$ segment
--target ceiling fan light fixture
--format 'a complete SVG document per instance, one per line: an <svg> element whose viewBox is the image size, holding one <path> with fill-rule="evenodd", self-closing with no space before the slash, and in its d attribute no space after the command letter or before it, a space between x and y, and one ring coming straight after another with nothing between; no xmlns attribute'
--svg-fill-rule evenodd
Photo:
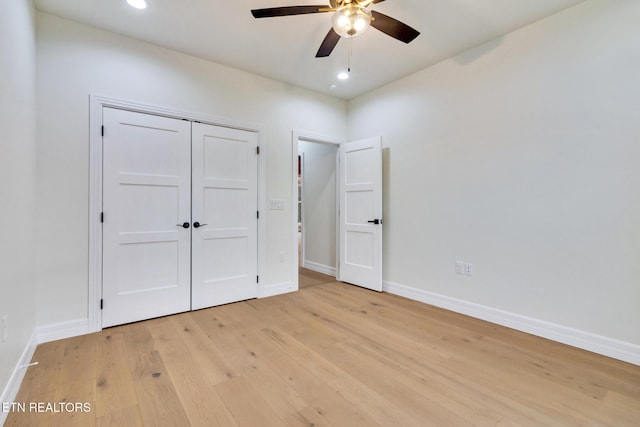
<svg viewBox="0 0 640 427"><path fill-rule="evenodd" d="M371 12L366 8L356 4L351 3L341 7L333 14L333 30L339 35L346 38L355 37L365 32L370 26L372 18Z"/></svg>

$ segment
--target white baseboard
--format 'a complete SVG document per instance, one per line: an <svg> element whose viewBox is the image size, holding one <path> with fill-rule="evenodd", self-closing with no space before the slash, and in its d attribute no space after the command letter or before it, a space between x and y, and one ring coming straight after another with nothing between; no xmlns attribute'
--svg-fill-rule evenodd
<svg viewBox="0 0 640 427"><path fill-rule="evenodd" d="M334 267L324 265L307 260L303 260L302 267L307 269L331 276L336 277L336 268Z"/></svg>
<svg viewBox="0 0 640 427"><path fill-rule="evenodd" d="M41 326L36 329L38 344L86 334L90 332L89 328L88 319L80 319L62 322L59 323Z"/></svg>
<svg viewBox="0 0 640 427"><path fill-rule="evenodd" d="M442 295L396 283L385 281L383 285L383 291L480 319L582 349L637 365L640 365L640 345L629 343L533 318Z"/></svg>
<svg viewBox="0 0 640 427"><path fill-rule="evenodd" d="M263 298L282 294L292 292L297 290L297 288L293 282L284 282L282 283L267 285L261 288L259 292L258 298Z"/></svg>
<svg viewBox="0 0 640 427"><path fill-rule="evenodd" d="M34 331L27 343L0 397L0 402L14 402L17 394L22 383L27 368L25 365L29 364L35 352L38 343L37 340L37 333ZM0 426L2 426L6 420L8 413L0 410Z"/></svg>

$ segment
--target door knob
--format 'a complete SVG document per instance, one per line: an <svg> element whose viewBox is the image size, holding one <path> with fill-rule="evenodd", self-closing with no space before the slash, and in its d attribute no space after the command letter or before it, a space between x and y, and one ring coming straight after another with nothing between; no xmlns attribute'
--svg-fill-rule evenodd
<svg viewBox="0 0 640 427"><path fill-rule="evenodd" d="M196 221L196 222L193 223L193 227L195 228L199 228L199 227L207 225L206 223L204 224L202 224Z"/></svg>
<svg viewBox="0 0 640 427"><path fill-rule="evenodd" d="M371 223L378 225L376 224L381 224L382 222L383 221L379 219L375 219L373 220L369 220L366 222Z"/></svg>
<svg viewBox="0 0 640 427"><path fill-rule="evenodd" d="M178 224L175 226L186 228L184 229L188 229L190 225L188 222L184 222L183 224Z"/></svg>

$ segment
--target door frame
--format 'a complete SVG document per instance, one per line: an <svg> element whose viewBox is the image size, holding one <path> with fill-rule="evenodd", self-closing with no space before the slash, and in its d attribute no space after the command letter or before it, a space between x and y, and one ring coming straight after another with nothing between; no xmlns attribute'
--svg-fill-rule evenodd
<svg viewBox="0 0 640 427"><path fill-rule="evenodd" d="M298 258L297 262L299 266L304 265L305 255L305 223L304 225L305 207L304 192L305 180L304 176L305 170L305 153L298 153L299 169L299 177L300 181L298 185L299 189L298 198L298 203L300 204L298 212L299 220L299 228L301 225L301 229L297 228L299 235L300 233L299 251L297 251L297 256L303 259ZM299 145L300 140L298 140Z"/></svg>
<svg viewBox="0 0 640 427"><path fill-rule="evenodd" d="M300 140L308 142L330 144L335 145L338 147L347 141L343 139L335 137L327 136L299 130L292 130L292 187L291 200L297 202L292 204L295 208L292 213L293 215L293 244L292 248L293 260L293 267L292 271L293 283L293 289L298 291L299 287L298 266L299 262L298 249L298 230L297 211L298 189L298 143ZM338 185L339 181L339 171L336 167L336 271L336 278L339 273L339 261L340 257L339 248L339 234L338 217L340 204L339 203ZM336 165L338 160L339 150L336 153Z"/></svg>
<svg viewBox="0 0 640 427"><path fill-rule="evenodd" d="M224 118L145 104L90 93L89 98L89 208L88 225L89 229L88 290L88 332L96 332L102 330L102 315L100 305L102 290L102 236L101 215L103 211L102 198L102 144L103 108L107 107L148 114L197 122L248 131L255 132L258 137L258 147L264 146L264 129L262 125L243 121L237 121ZM265 278L266 240L266 214L258 217L258 275ZM258 158L258 181L257 185L258 211L265 213L266 157L264 151ZM264 294L264 281L259 281L258 286L258 297Z"/></svg>

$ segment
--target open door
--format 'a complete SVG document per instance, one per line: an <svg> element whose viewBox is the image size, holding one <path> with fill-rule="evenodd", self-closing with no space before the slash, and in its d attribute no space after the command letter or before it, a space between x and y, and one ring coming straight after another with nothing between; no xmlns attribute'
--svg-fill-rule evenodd
<svg viewBox="0 0 640 427"><path fill-rule="evenodd" d="M382 292L382 160L381 137L376 137L363 140L341 144L339 150L339 238L340 242L339 257L338 280Z"/></svg>

